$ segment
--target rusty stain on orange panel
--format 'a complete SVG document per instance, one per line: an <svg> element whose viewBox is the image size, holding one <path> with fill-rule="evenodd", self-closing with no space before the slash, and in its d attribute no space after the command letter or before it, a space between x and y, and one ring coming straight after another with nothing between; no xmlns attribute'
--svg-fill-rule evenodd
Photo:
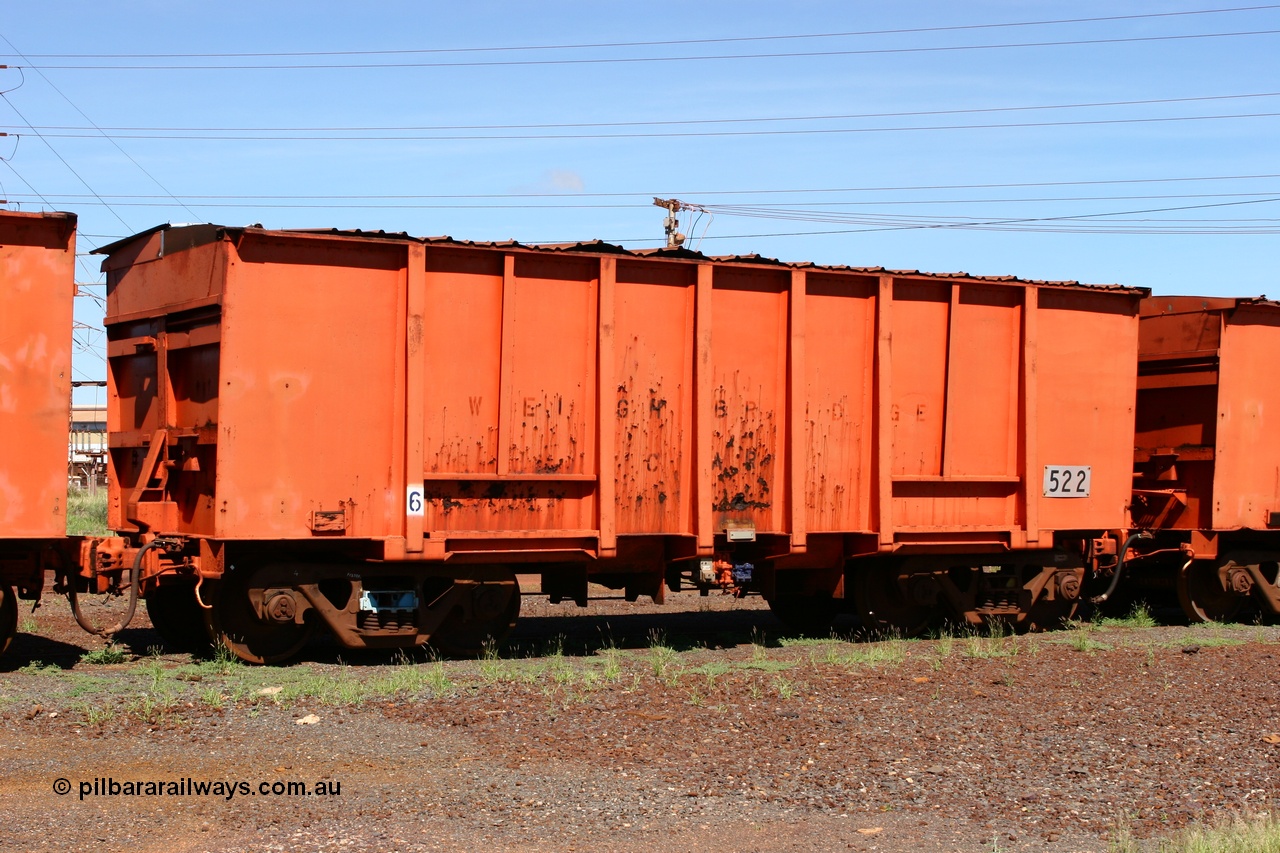
<svg viewBox="0 0 1280 853"><path fill-rule="evenodd" d="M425 247L410 243L406 247L405 286L403 306L396 309L397 329L404 329L403 346L398 344L393 365L395 387L405 389L405 418L402 429L400 422L394 421L393 447L404 446L405 496L399 515L405 518L404 540L406 552L419 552L423 551L425 534L422 493L416 488L424 473L426 448L426 386L429 367L426 360L425 319L428 309L427 296ZM392 469L399 468L392 459Z"/></svg>
<svg viewBox="0 0 1280 853"><path fill-rule="evenodd" d="M598 514L598 542L599 556L603 558L614 557L617 553L617 518L616 479L607 475L616 462L616 426L607 406L599 403L610 398L616 341L616 293L617 263L614 257L600 257L599 262L599 289L597 365L596 416L598 455L595 468L599 473L596 506Z"/></svg>
<svg viewBox="0 0 1280 853"><path fill-rule="evenodd" d="M806 357L802 404L806 453L800 463L806 474L807 529L814 532L863 531L872 530L872 477L873 391L874 387L876 282L874 278L810 274L806 286Z"/></svg>
<svg viewBox="0 0 1280 853"><path fill-rule="evenodd" d="M718 530L730 525L751 525L759 532L784 530L786 433L787 293L789 278L772 271L726 268L717 271L712 291L713 419L711 432L716 524Z"/></svg>
<svg viewBox="0 0 1280 853"><path fill-rule="evenodd" d="M883 549L893 544L895 520L893 514L892 479L894 455L894 425L892 400L894 392L894 278L888 275L880 275L877 282L876 311L876 348L875 389L876 393L875 474L875 512L880 544Z"/></svg>
<svg viewBox="0 0 1280 853"><path fill-rule="evenodd" d="M546 258L522 255L514 257L514 276L503 299L504 399L499 417L506 420L506 446L499 448L499 459L505 458L507 472L523 474L589 474L594 473L595 437L597 264L588 259Z"/></svg>
<svg viewBox="0 0 1280 853"><path fill-rule="evenodd" d="M427 254L427 307L423 328L426 403L425 422L426 471L441 474L497 474L498 466L500 387L502 344L503 256L495 253L433 247Z"/></svg>
<svg viewBox="0 0 1280 853"><path fill-rule="evenodd" d="M717 418L714 402L714 368L712 362L713 290L715 267L708 262L697 266L694 352L695 402L695 451L697 476L695 528L698 553L704 556L713 553L715 532L713 512L716 490L716 473L713 466L713 434L716 428Z"/></svg>
<svg viewBox="0 0 1280 853"><path fill-rule="evenodd" d="M686 529L682 508L688 504L686 442L683 434L693 384L692 361L687 355L694 332L694 269L689 266L647 266L621 264L615 299L615 347L611 396L603 399L611 406L616 434L614 468L619 534L680 533Z"/></svg>

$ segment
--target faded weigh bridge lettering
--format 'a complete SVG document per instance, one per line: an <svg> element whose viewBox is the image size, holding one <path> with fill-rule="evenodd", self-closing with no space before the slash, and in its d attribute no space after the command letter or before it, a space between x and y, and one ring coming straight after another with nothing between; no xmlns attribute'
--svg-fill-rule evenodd
<svg viewBox="0 0 1280 853"><path fill-rule="evenodd" d="M684 439L679 421L680 407L670 402L680 400L681 387L677 384L670 398L660 379L648 388L634 376L618 386L615 412L619 430L614 471L620 531L678 530Z"/></svg>
<svg viewBox="0 0 1280 853"><path fill-rule="evenodd" d="M710 464L716 481L715 512L736 520L748 520L752 510L768 510L773 504L772 486L775 467L775 448L779 447L779 430L775 411L737 393L731 393L722 385L715 390L713 442L716 450Z"/></svg>

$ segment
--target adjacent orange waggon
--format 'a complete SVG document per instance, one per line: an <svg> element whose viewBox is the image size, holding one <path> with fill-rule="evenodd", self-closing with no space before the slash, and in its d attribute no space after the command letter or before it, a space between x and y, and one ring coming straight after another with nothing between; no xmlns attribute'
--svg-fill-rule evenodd
<svg viewBox="0 0 1280 853"><path fill-rule="evenodd" d="M1187 617L1197 621L1232 621L1259 610L1269 618L1280 616L1280 586L1276 583L1280 557L1280 384L1272 379L1280 357L1280 303L1261 298L1163 297L1145 299L1141 311L1133 527L1146 532L1135 538L1127 569L1133 589L1167 586L1171 577Z"/></svg>
<svg viewBox="0 0 1280 853"><path fill-rule="evenodd" d="M540 575L542 593L585 604L590 583L662 600L666 589L761 593L793 627L821 627L847 609L871 627L917 632L939 616L1042 626L1071 615L1090 576L1114 564L1129 512L1140 289L783 263L755 256L709 257L685 250L629 251L603 242L537 246L345 231L291 231L199 225L155 228L103 248L108 294L111 537L91 543L83 569L108 587L133 565L157 627L183 642L211 636L248 661L283 661L321 627L352 648L432 643L449 652L471 653L508 631L520 607L517 576Z"/></svg>
<svg viewBox="0 0 1280 853"><path fill-rule="evenodd" d="M68 437L70 407L76 216L66 213L27 213L0 210L0 653L8 646L17 628L19 599L40 600L46 569L54 568L65 553Z"/></svg>

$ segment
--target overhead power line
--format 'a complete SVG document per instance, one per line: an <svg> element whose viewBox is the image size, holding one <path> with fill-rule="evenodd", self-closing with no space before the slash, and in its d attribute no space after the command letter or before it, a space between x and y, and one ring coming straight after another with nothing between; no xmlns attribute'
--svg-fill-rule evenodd
<svg viewBox="0 0 1280 853"><path fill-rule="evenodd" d="M361 126L239 127L182 127L92 126L95 131L154 133L196 133L205 132L228 133L287 133L320 132L342 133L483 130L526 130L572 128L646 127L825 121L860 119L894 118L1119 107L1280 97L1280 91L1235 94L1094 102L866 113L714 118L520 124ZM89 128L67 125L41 125L36 128L42 132L59 131L83 131Z"/></svg>
<svg viewBox="0 0 1280 853"><path fill-rule="evenodd" d="M1215 9L1199 9L1168 12L1025 21L817 33L645 41L534 45L367 50L271 52L199 53L51 54L28 54L32 58L97 59L234 58L279 58L288 57L462 54L471 53L601 49L822 39L980 30L990 29L1079 24L1183 17L1272 10L1280 8L1280 3Z"/></svg>
<svg viewBox="0 0 1280 853"><path fill-rule="evenodd" d="M1162 234L1194 233L1201 234L1217 233L1243 235L1272 234L1280 233L1280 225L1272 227L1251 227L1245 230L1227 230L1198 226L1199 230L1189 232L1168 226L1154 225L1145 220L1118 219L1146 214L1219 208L1280 202L1280 196L1264 199L1080 214L959 221L955 220L915 221L886 223L874 221L863 223L862 227L788 232L708 236L704 239L735 239L807 236L906 230L1016 230L1067 233L1133 233ZM713 205L697 205L702 209L717 215L735 215L732 211ZM617 239L608 241L621 243L654 242L653 237L639 239Z"/></svg>
<svg viewBox="0 0 1280 853"><path fill-rule="evenodd" d="M949 52L1165 42L1274 35L1280 33L1276 28L1245 31L1109 38L966 45L953 45L762 53L712 54L648 57L598 57L543 59L345 63L260 64L227 63L215 64L75 64L42 64L44 70L199 71L216 70L334 70L412 68L446 68L671 63L676 62L828 57Z"/></svg>
<svg viewBox="0 0 1280 853"><path fill-rule="evenodd" d="M115 210L111 208L81 174L77 171L49 141L47 136L36 130L34 126L18 108L8 96L8 92L0 91L0 97L18 117L26 127L31 129L63 166L76 177L83 186L109 210L127 229L131 228ZM4 42L9 43L6 37ZM14 168L10 165L10 169Z"/></svg>
<svg viewBox="0 0 1280 853"><path fill-rule="evenodd" d="M662 131L607 133L565 133L413 134L385 135L217 134L123 133L101 134L109 139L218 141L227 142L278 141L300 142L484 141L591 140L669 138L705 138L923 132L1143 124L1272 118L1280 116L1280 112L1253 112L1212 115L1148 117L970 124L899 125L874 127L683 131ZM97 138L100 134L83 132L54 132L40 134L49 138Z"/></svg>
<svg viewBox="0 0 1280 853"><path fill-rule="evenodd" d="M168 194L170 198L195 218L196 214L175 198L154 175L146 169L114 140L109 136L57 86L39 68L35 68L36 73L69 105L98 132L101 136L105 138L140 171L158 187ZM0 33L0 38L21 57L24 61L28 61L26 56L20 52L8 38ZM40 132L33 127L35 131Z"/></svg>
<svg viewBox="0 0 1280 853"><path fill-rule="evenodd" d="M1152 184L1266 180L1280 178L1280 173L1213 175L1023 182L1009 182L841 187L764 188L748 189L689 189L663 191L661 195L693 197L795 194L818 194L934 191L1135 185ZM438 194L367 194L351 195L329 194L277 195L183 195L185 199L200 202L210 201L335 200L465 200L543 198L643 198L645 207L651 206L652 191L631 192L569 192ZM124 194L102 196L120 200L161 199L168 196ZM56 197L64 199L92 198L96 196L61 193Z"/></svg>
<svg viewBox="0 0 1280 853"><path fill-rule="evenodd" d="M191 201L205 208L230 209L252 208L256 209L377 210L627 210L647 206L639 200L628 203L581 203L572 194L559 201L547 201L539 203L425 202L354 200L333 200L326 203L311 201L266 201L251 199L236 201ZM925 206L967 204L1015 204L1094 201L1253 198L1274 196L1280 189L1273 188L1263 192L1161 194L971 198L884 199L857 201L811 201L799 203L828 208L841 207ZM172 206L172 201L155 195L148 200L121 201L119 197L111 197L113 206L147 208L164 208ZM797 202L752 204L753 209L770 210L790 209ZM56 196L70 204L83 207L106 203L86 201L83 197ZM27 198L26 194L10 194L16 200Z"/></svg>

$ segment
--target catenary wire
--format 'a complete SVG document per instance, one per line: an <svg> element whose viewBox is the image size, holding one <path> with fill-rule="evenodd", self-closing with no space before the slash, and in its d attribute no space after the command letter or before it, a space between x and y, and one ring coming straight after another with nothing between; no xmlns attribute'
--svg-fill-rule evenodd
<svg viewBox="0 0 1280 853"><path fill-rule="evenodd" d="M630 203L577 203L574 195L565 195L562 203L449 203L445 204L365 203L338 200L325 204L257 200L201 202L201 206L207 208L327 209L417 209L440 210L626 210L651 207L650 202L638 200ZM1054 196L986 198L885 199L854 201L762 202L748 207L765 210L793 208L795 204L804 203L821 207L867 207L897 205L925 206L963 204L1014 204L1060 202L1262 197L1275 195L1278 190L1268 189L1267 191L1210 193L1101 195L1083 196ZM117 206L161 208L170 206L164 197L153 196L144 201L127 196L109 196ZM82 197L54 193L54 198L65 199L71 204L88 205L99 203L82 201ZM15 199L25 198L27 194L14 194Z"/></svg>
<svg viewBox="0 0 1280 853"><path fill-rule="evenodd" d="M530 134L373 135L268 135L134 134L122 133L110 134L107 138L169 141L176 140L240 142L246 141L373 142L420 141L492 141L591 140L671 138L708 138L850 134L952 131L1147 124L1268 118L1280 117L1280 112L1259 112L1219 115L1179 116L974 124L897 126L885 127L777 129L749 130L636 132L600 134L582 133ZM42 134L50 138L97 138L97 134L63 132Z"/></svg>
<svg viewBox="0 0 1280 853"><path fill-rule="evenodd" d="M867 227L847 229L828 229L797 232L783 232L709 236L705 238L715 240L784 237L908 230L937 230L946 229L989 230L1006 226L1067 222L1074 226L1080 224L1079 220L1097 219L1105 217L1132 216L1144 214L1280 202L1279 196L1273 198L1194 205L1175 206L1160 208L1040 217L1026 217L967 222L912 223L892 225L874 225ZM629 243L652 243L654 238L603 238L606 242ZM559 242L551 240L539 240L530 242ZM706 206L711 210L715 210L715 206Z"/></svg>
<svg viewBox="0 0 1280 853"><path fill-rule="evenodd" d="M1169 12L1028 21L820 33L647 41L511 46L331 51L209 53L151 54L29 54L36 58L114 58L154 59L167 58L266 58L277 57L442 54L643 47L836 38L910 34L1122 21L1272 10L1280 7L1280 3L1226 8L1185 10Z"/></svg>
<svg viewBox="0 0 1280 853"><path fill-rule="evenodd" d="M742 54L715 54L649 57L608 57L447 62L392 62L304 64L89 65L41 64L45 70L148 71L305 70L345 70L368 69L508 67L666 63L700 61L724 61L929 53L1147 43L1276 35L1280 30L1266 29L1231 32L1178 34L1158 36L1137 36L1102 39L1086 39L970 45L952 45Z"/></svg>
<svg viewBox="0 0 1280 853"><path fill-rule="evenodd" d="M105 138L140 171L175 202L194 218L199 216L179 200L150 172L146 169L115 140L107 134L77 105L36 66L35 71L55 92L96 130ZM26 56L1 32L0 37L15 53L26 61Z"/></svg>
<svg viewBox="0 0 1280 853"><path fill-rule="evenodd" d="M763 188L728 190L691 189L635 192L584 192L571 194L575 198L642 198L647 201L655 195L666 197L703 196L855 193L897 191L905 192L926 191L1098 186L1143 184L1256 180L1280 178L1280 172L1236 175L1211 175L1026 182L1003 182L956 184L895 185L852 187ZM530 198L563 198L568 195L563 192L522 193L346 195L188 195L187 198L205 201L228 200L336 200L359 199L481 199ZM114 199L155 199L164 197L149 195L107 195ZM58 198L76 199L93 197L63 193Z"/></svg>
<svg viewBox="0 0 1280 853"><path fill-rule="evenodd" d="M34 131L36 136L45 144L54 155L85 187L96 198L128 229L133 229L110 205L106 203L93 187L80 175L43 134L38 131ZM12 102L7 95L0 93L0 97L28 127L33 127L25 116Z"/></svg>
<svg viewBox="0 0 1280 853"><path fill-rule="evenodd" d="M93 126L94 131L153 133L198 133L202 132L235 133L243 132L278 133L330 132L334 133L484 130L527 130L571 128L647 127L820 121L937 116L1072 109L1083 109L1280 97L1280 91L1236 94L1078 103L870 113L662 120L517 124L366 126L232 127L189 127ZM89 128L69 125L41 125L36 128L42 131L83 131Z"/></svg>
<svg viewBox="0 0 1280 853"><path fill-rule="evenodd" d="M48 209L56 209L57 206L52 203L42 194L20 173L17 170L9 160L0 158L0 162L3 162L8 169L25 185L31 190L35 197L41 201ZM93 275L84 260L77 256L76 261L88 275ZM122 220L119 220L128 228L128 224ZM0 99L7 100L2 93ZM92 193L92 188L87 186Z"/></svg>

